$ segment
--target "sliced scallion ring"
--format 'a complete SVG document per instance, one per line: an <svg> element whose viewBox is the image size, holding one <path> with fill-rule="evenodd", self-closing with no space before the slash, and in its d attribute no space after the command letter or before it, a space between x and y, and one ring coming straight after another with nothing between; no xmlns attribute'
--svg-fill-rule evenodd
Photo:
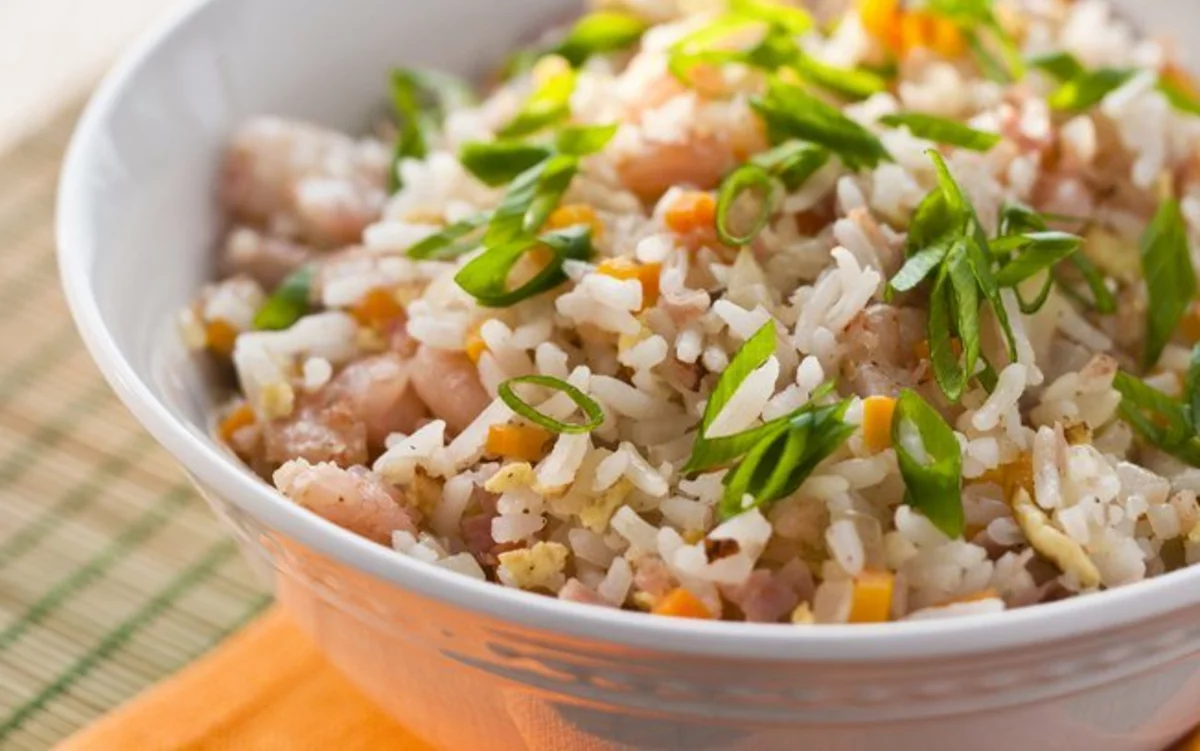
<svg viewBox="0 0 1200 751"><path fill-rule="evenodd" d="M576 226L536 237L521 237L490 247L459 270L454 279L464 291L476 298L479 304L489 307L509 307L536 295L554 288L568 279L562 267L566 259L586 260L591 255L590 227ZM515 289L509 289L509 277L516 264L529 253L541 249L553 254L545 265Z"/></svg>
<svg viewBox="0 0 1200 751"><path fill-rule="evenodd" d="M598 428L603 424L605 416L600 404L577 388L561 379L544 375L528 375L509 379L501 383L498 388L498 396L509 408L522 417L550 431L561 434L575 434L588 433ZM587 418L585 423L567 423L548 416L539 411L524 400L515 392L514 386L521 384L535 385L564 393L577 405Z"/></svg>
<svg viewBox="0 0 1200 751"><path fill-rule="evenodd" d="M774 202L775 184L770 174L763 168L754 164L745 164L727 176L721 185L718 195L716 211L716 229L720 240L727 245L737 247L749 244L768 223L774 210ZM756 190L762 193L761 204L753 221L745 232L738 233L730 227L735 204L745 193Z"/></svg>

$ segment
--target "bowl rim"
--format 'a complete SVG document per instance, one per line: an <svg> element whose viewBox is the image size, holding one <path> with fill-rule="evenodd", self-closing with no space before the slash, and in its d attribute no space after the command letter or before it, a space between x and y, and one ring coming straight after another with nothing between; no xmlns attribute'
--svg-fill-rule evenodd
<svg viewBox="0 0 1200 751"><path fill-rule="evenodd" d="M127 361L102 319L91 284L89 259L83 255L94 182L87 179L89 156L104 144L100 134L113 110L131 93L132 75L165 50L206 9L243 0L190 0L167 14L133 44L106 75L89 102L72 136L60 178L56 217L57 256L62 286L76 325L90 353L114 391L137 419L192 477L264 524L339 562L441 603L529 628L636 648L718 658L853 663L990 652L1116 630L1200 604L1200 565L1103 592L995 614L877 624L835 625L801 628L792 625L658 618L642 614L569 602L482 582L414 560L349 532L287 501L280 493L242 469L233 457L196 437L160 401Z"/></svg>

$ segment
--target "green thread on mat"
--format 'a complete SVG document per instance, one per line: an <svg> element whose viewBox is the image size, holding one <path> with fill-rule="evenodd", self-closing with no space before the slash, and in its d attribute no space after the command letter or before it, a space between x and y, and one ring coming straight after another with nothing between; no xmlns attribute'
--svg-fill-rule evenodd
<svg viewBox="0 0 1200 751"><path fill-rule="evenodd" d="M121 448L118 454L109 457L103 462L94 467L87 477L59 497L55 503L9 536L0 546L0 569L31 550L52 531L61 520L77 513L96 501L102 490L102 482L118 479L136 465L136 461L141 458L134 452L140 448L148 448L153 445L148 436L140 432L135 434ZM10 479L0 476L0 486Z"/></svg>
<svg viewBox="0 0 1200 751"><path fill-rule="evenodd" d="M45 340L25 357L0 371L0 406L32 383L27 380L34 374L47 371L65 357L78 349L78 339L73 328L65 324L58 333Z"/></svg>
<svg viewBox="0 0 1200 751"><path fill-rule="evenodd" d="M191 588L208 578L221 563L236 554L237 549L233 542L227 540L212 546L201 559L185 570L143 606L103 636L94 648L74 662L57 678L47 685L26 703L16 708L0 725L0 741L2 741L48 703L68 689L131 639L138 631L161 615Z"/></svg>
<svg viewBox="0 0 1200 751"><path fill-rule="evenodd" d="M35 429L23 436L21 444L9 451L0 464L0 485L10 484L34 463L36 454L48 448L52 448L70 435L70 429L76 425L81 417L93 414L97 407L109 401L111 393L104 382L91 382L85 390L66 403L47 421L38 423Z"/></svg>
<svg viewBox="0 0 1200 751"><path fill-rule="evenodd" d="M57 607L67 598L105 574L108 570L170 519L170 512L186 504L193 497L188 486L177 486L129 526L102 551L84 565L62 579L18 617L11 622L0 634L0 651L9 647L32 625L36 624Z"/></svg>

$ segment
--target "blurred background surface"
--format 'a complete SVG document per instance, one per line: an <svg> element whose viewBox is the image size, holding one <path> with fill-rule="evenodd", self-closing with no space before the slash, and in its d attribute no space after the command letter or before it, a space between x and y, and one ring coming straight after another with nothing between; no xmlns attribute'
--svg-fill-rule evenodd
<svg viewBox="0 0 1200 751"><path fill-rule="evenodd" d="M76 333L58 286L53 229L55 189L64 149L86 97L121 50L176 3L169 0L0 0L0 305L0 338L6 343L0 358L0 750L44 750L202 654L259 613L269 601L224 533L173 462L134 421L97 372Z"/></svg>
<svg viewBox="0 0 1200 751"><path fill-rule="evenodd" d="M66 102L84 96L123 47L176 3L166 0L3 0L0 4L0 94L0 151L4 151L55 115Z"/></svg>

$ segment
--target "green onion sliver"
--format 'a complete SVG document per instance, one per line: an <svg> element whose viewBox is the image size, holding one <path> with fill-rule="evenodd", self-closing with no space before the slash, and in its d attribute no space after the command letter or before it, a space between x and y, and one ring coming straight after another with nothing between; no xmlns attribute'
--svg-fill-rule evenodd
<svg viewBox="0 0 1200 751"><path fill-rule="evenodd" d="M314 266L305 266L289 275L271 295L255 315L253 322L255 328L262 330L281 330L289 328L309 312L309 296L314 270Z"/></svg>
<svg viewBox="0 0 1200 751"><path fill-rule="evenodd" d="M879 119L880 123L892 127L905 127L916 137L935 142L981 152L989 151L1002 140L998 134L978 130L953 120L916 112L889 114Z"/></svg>
<svg viewBox="0 0 1200 751"><path fill-rule="evenodd" d="M602 407L595 400L567 382L551 376L541 375L530 375L510 379L501 383L498 388L498 396L509 408L522 417L550 431L561 434L575 434L588 433L598 428L603 424L605 417ZM515 393L514 385L527 384L543 387L564 393L581 409L588 420L583 423L566 423L550 417L540 412Z"/></svg>
<svg viewBox="0 0 1200 751"><path fill-rule="evenodd" d="M479 245L482 238L482 229L490 218L490 213L483 212L458 221L414 244L406 252L407 256L416 260L448 260L469 252Z"/></svg>
<svg viewBox="0 0 1200 751"><path fill-rule="evenodd" d="M716 229L720 240L727 245L737 247L750 243L767 224L774 209L773 204L774 183L769 173L763 168L753 164L745 164L726 177L719 189L716 211ZM744 233L736 234L730 227L732 213L739 198L747 192L756 190L762 193L761 202L753 221Z"/></svg>
<svg viewBox="0 0 1200 751"><path fill-rule="evenodd" d="M567 259L586 260L591 254L590 227L576 226L532 238L527 237L514 239L489 248L458 271L455 280L464 291L476 298L479 304L489 307L509 307L529 298L547 291L566 281L567 277L562 267ZM516 289L508 289L509 274L527 253L539 248L548 249L552 254L550 261Z"/></svg>

